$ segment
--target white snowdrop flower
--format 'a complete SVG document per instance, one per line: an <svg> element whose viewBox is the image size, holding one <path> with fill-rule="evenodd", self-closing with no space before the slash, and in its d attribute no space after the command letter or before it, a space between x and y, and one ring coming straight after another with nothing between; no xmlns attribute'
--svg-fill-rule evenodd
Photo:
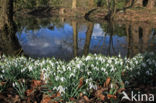
<svg viewBox="0 0 156 103"><path fill-rule="evenodd" d="M15 87L15 83L11 84L14 86L12 87Z"/></svg>
<svg viewBox="0 0 156 103"><path fill-rule="evenodd" d="M138 64L138 61L136 59L135 63Z"/></svg>
<svg viewBox="0 0 156 103"><path fill-rule="evenodd" d="M140 72L137 72L138 75L140 75Z"/></svg>
<svg viewBox="0 0 156 103"><path fill-rule="evenodd" d="M53 86L53 90L57 90L57 89L56 85L54 88Z"/></svg>
<svg viewBox="0 0 156 103"><path fill-rule="evenodd" d="M22 82L25 83L25 79L22 79Z"/></svg>
<svg viewBox="0 0 156 103"><path fill-rule="evenodd" d="M59 79L63 82L65 79L66 78L62 77Z"/></svg>
<svg viewBox="0 0 156 103"><path fill-rule="evenodd" d="M71 71L71 67L69 67L66 69Z"/></svg>
<svg viewBox="0 0 156 103"><path fill-rule="evenodd" d="M121 55L120 52L118 56L120 59Z"/></svg>
<svg viewBox="0 0 156 103"><path fill-rule="evenodd" d="M76 73L76 69L74 69L73 72Z"/></svg>
<svg viewBox="0 0 156 103"><path fill-rule="evenodd" d="M129 85L129 81L125 81L125 85Z"/></svg>
<svg viewBox="0 0 156 103"><path fill-rule="evenodd" d="M91 63L91 67L94 67L93 63L92 65Z"/></svg>
<svg viewBox="0 0 156 103"><path fill-rule="evenodd" d="M56 76L55 79L57 82L59 80L59 76Z"/></svg>
<svg viewBox="0 0 156 103"><path fill-rule="evenodd" d="M110 65L107 63L106 66L107 67Z"/></svg>
<svg viewBox="0 0 156 103"><path fill-rule="evenodd" d="M32 66L30 66L28 67L29 71L32 71Z"/></svg>
<svg viewBox="0 0 156 103"><path fill-rule="evenodd" d="M93 89L97 90L97 85L94 85L91 81L89 84L89 89Z"/></svg>
<svg viewBox="0 0 156 103"><path fill-rule="evenodd" d="M100 55L99 60L102 61L102 57Z"/></svg>
<svg viewBox="0 0 156 103"><path fill-rule="evenodd" d="M105 72L106 75L108 75L108 72Z"/></svg>
<svg viewBox="0 0 156 103"><path fill-rule="evenodd" d="M110 60L109 58L108 63L111 64L112 62L111 58Z"/></svg>
<svg viewBox="0 0 156 103"><path fill-rule="evenodd" d="M115 61L115 64L118 64L118 61Z"/></svg>
<svg viewBox="0 0 156 103"><path fill-rule="evenodd" d="M3 68L2 73L4 73L5 72Z"/></svg>
<svg viewBox="0 0 156 103"><path fill-rule="evenodd" d="M90 72L87 72L88 76L89 75L93 72L88 71Z"/></svg>
<svg viewBox="0 0 156 103"><path fill-rule="evenodd" d="M74 73L71 73L69 77L70 77L70 78L75 76Z"/></svg>
<svg viewBox="0 0 156 103"><path fill-rule="evenodd" d="M77 66L80 70L80 64L77 64Z"/></svg>
<svg viewBox="0 0 156 103"><path fill-rule="evenodd" d="M114 87L113 83L111 83L110 86L112 89Z"/></svg>
<svg viewBox="0 0 156 103"><path fill-rule="evenodd" d="M141 64L143 65L141 66L146 67L146 64L144 63Z"/></svg>
<svg viewBox="0 0 156 103"><path fill-rule="evenodd" d="M131 79L133 76L134 75L130 75Z"/></svg>
<svg viewBox="0 0 156 103"><path fill-rule="evenodd" d="M3 76L1 75L0 74L0 78L3 79Z"/></svg>
<svg viewBox="0 0 156 103"><path fill-rule="evenodd" d="M105 72L106 70L106 69L102 67L101 70Z"/></svg>
<svg viewBox="0 0 156 103"><path fill-rule="evenodd" d="M90 79L86 79L86 83L89 83L90 81Z"/></svg>
<svg viewBox="0 0 156 103"><path fill-rule="evenodd" d="M115 71L114 67L112 67L110 71L113 72Z"/></svg>
<svg viewBox="0 0 156 103"><path fill-rule="evenodd" d="M145 72L147 73L145 74L150 75L150 72L148 71Z"/></svg>
<svg viewBox="0 0 156 103"><path fill-rule="evenodd" d="M154 52L152 52L148 53L152 56L154 55Z"/></svg>
<svg viewBox="0 0 156 103"><path fill-rule="evenodd" d="M57 89L57 92L58 90L60 94L65 93L65 88L64 88L61 86L60 85Z"/></svg>
<svg viewBox="0 0 156 103"><path fill-rule="evenodd" d="M86 62L87 61L91 59L91 56L87 56L86 58Z"/></svg>
<svg viewBox="0 0 156 103"><path fill-rule="evenodd" d="M41 71L43 72L43 73L47 71L44 67Z"/></svg>
<svg viewBox="0 0 156 103"><path fill-rule="evenodd" d="M63 71L66 71L66 69L64 65L63 64L63 68L62 66Z"/></svg>

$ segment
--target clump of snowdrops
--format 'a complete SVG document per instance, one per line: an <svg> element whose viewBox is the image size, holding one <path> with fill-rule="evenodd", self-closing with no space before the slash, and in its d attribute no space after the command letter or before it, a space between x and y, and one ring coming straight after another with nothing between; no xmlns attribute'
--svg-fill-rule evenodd
<svg viewBox="0 0 156 103"><path fill-rule="evenodd" d="M75 58L69 62L68 63L64 61L58 60L54 58L35 59L23 57L24 56L18 57L12 57L4 56L0 57L0 92L1 92L5 89L3 88L10 86L14 87L17 92L23 96L25 91L27 87L25 84L20 84L20 86L24 87L25 89L20 90L19 84L17 85L17 81L21 79L25 81L28 80L40 80L44 81L44 87L49 88L43 91L43 92L47 94L51 95L51 93L55 93L60 92L61 96L63 99L68 101L70 97L78 97L80 93L82 93L88 96L90 95L90 91L95 90L97 89L99 85L103 85L103 84L109 76L110 76L112 85L118 82L119 88L124 88L123 82L124 83L128 85L131 80L134 79L141 83L152 83L151 77L153 77L156 73L156 56L152 51L151 53L139 54L132 58L121 58L120 56L116 57L107 57L102 55L90 54L88 56L78 57ZM112 89L109 94L113 94L115 90L114 91L113 86L110 88L113 88ZM126 75L127 76L122 77L123 71ZM5 81L5 85L1 85L3 81L4 83ZM80 79L82 83L80 87ZM53 91L54 92L49 92L49 91Z"/></svg>

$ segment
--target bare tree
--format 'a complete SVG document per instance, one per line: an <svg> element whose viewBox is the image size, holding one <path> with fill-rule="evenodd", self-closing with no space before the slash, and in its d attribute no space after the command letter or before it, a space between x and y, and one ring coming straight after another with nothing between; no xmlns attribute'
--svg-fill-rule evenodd
<svg viewBox="0 0 156 103"><path fill-rule="evenodd" d="M77 0L72 0L72 9L76 9L77 7Z"/></svg>

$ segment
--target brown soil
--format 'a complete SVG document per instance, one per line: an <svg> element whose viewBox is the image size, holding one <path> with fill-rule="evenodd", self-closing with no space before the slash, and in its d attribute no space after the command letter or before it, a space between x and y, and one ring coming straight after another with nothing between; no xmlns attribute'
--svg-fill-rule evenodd
<svg viewBox="0 0 156 103"><path fill-rule="evenodd" d="M89 12L90 12L88 16L88 19L92 21L97 21L104 20L104 19L107 14L107 10L103 8L95 8L95 10L91 9L81 8L74 9L68 8L61 8L63 7L56 8L50 7L46 7L44 8L38 8L31 10L25 10L19 11L23 14L26 14L38 16L55 16L72 17L85 17L85 15ZM152 10L144 8L130 8L132 9L122 10L118 12L117 13L114 18L115 20L120 21L128 21L137 22L141 22L156 23L156 8L152 9Z"/></svg>

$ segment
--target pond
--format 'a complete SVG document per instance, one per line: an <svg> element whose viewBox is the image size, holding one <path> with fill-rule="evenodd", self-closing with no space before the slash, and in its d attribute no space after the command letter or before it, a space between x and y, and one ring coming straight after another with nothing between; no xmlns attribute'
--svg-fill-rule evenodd
<svg viewBox="0 0 156 103"><path fill-rule="evenodd" d="M77 19L75 18L68 18L58 17L48 18L26 17L21 18L16 18L15 21L17 25L17 29L16 36L18 40L19 46L14 55L16 55L20 53L26 56L36 58L49 57L53 57L65 60L69 60L77 56L87 55L89 53L93 53L102 54L108 56L116 56L120 54L123 57L132 57L139 53L147 51L156 51L156 36L155 25L141 22L140 23L120 22L109 22L105 21L101 22L92 22L85 20L82 18ZM9 53L2 48L2 52L5 54ZM9 52L12 53L14 52Z"/></svg>

